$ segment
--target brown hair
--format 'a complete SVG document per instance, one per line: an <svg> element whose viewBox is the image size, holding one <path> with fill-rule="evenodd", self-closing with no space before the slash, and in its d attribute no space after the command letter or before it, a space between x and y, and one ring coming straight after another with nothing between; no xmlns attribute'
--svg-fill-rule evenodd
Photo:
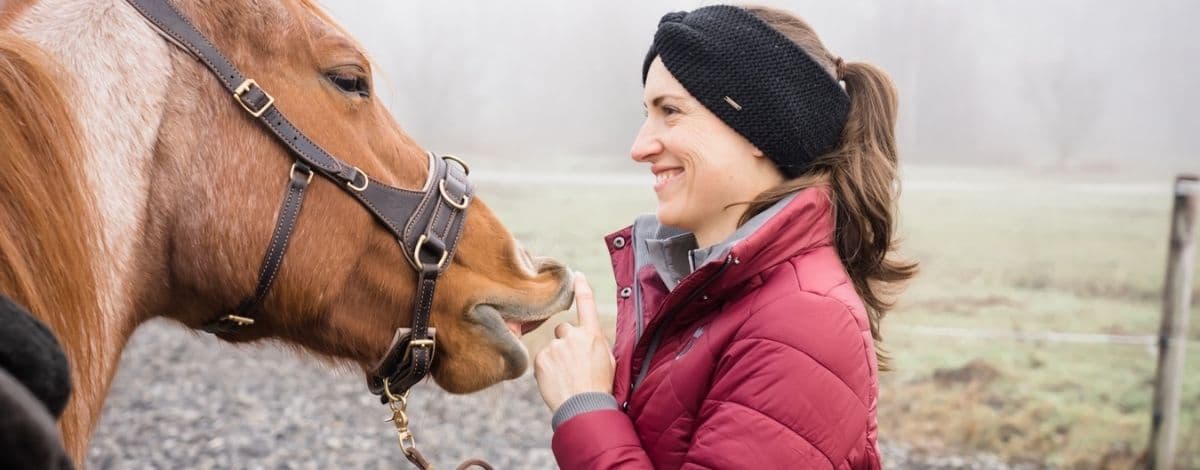
<svg viewBox="0 0 1200 470"><path fill-rule="evenodd" d="M817 158L805 173L759 195L751 201L739 225L791 194L803 189L816 186L829 186L835 213L836 226L834 240L840 257L866 308L880 369L888 370L887 357L881 346L880 322L891 307L902 283L915 275L918 269L916 261L897 259L894 255L898 245L894 237L896 202L899 190L897 175L898 155L894 132L898 106L897 90L886 73L873 65L857 62L845 63L827 50L811 27L797 16L776 8L746 5L744 8L792 40L831 75L844 83L851 102L849 114L838 145L835 150Z"/></svg>

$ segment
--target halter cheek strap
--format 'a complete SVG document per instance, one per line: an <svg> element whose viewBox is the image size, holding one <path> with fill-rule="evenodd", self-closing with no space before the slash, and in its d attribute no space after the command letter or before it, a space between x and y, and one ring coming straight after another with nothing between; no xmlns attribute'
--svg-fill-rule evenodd
<svg viewBox="0 0 1200 470"><path fill-rule="evenodd" d="M253 295L245 299L238 305L233 313L227 314L200 327L205 331L214 334L223 333L232 333L240 327L254 324L254 319L271 287L277 275L286 251L300 211L306 190L311 182L313 174L312 169L302 162L297 161L293 164L289 173L289 180L278 218L259 272L259 280Z"/></svg>

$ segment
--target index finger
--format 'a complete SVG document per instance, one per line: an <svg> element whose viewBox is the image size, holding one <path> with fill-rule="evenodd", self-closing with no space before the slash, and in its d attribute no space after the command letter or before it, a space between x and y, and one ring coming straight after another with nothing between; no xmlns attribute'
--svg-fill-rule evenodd
<svg viewBox="0 0 1200 470"><path fill-rule="evenodd" d="M582 272L576 272L574 282L574 291L579 327L593 331L599 331L599 324L594 295L585 277Z"/></svg>

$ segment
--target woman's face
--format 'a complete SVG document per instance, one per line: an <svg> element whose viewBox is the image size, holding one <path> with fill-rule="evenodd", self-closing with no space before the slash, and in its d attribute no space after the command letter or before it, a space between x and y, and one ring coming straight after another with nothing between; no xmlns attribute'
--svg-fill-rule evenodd
<svg viewBox="0 0 1200 470"><path fill-rule="evenodd" d="M644 103L647 115L630 152L633 161L649 163L656 180L654 187L658 201L657 217L662 224L696 232L714 223L734 226L745 207L741 205L725 210L731 204L751 200L762 191L782 182L782 176L754 145L727 125L688 92L665 67L657 57L649 68L644 88Z"/></svg>

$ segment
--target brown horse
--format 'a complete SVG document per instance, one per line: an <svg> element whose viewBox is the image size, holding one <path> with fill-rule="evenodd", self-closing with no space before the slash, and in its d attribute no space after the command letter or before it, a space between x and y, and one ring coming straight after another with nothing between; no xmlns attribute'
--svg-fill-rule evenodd
<svg viewBox="0 0 1200 470"><path fill-rule="evenodd" d="M194 329L226 313L253 291L292 161L281 146L256 125L195 59L167 42L123 0L12 0L0 3L0 179L0 288L54 328L70 358L75 391L61 423L68 451L81 463L126 339L146 320L163 315ZM308 0L176 0L176 4L235 64L277 98L276 105L319 145L380 181L403 188L421 188L429 172L426 153L400 128L372 93L371 65L358 43ZM395 241L359 204L326 179L315 178L280 272L257 323L221 337L234 342L277 339L328 357L369 368L384 354L396 329L408 325L416 276ZM473 201L457 252L436 293L431 324L439 331L433 379L448 392L471 392L524 373L529 357L517 336L570 304L572 275L561 263L528 255L484 204Z"/></svg>

